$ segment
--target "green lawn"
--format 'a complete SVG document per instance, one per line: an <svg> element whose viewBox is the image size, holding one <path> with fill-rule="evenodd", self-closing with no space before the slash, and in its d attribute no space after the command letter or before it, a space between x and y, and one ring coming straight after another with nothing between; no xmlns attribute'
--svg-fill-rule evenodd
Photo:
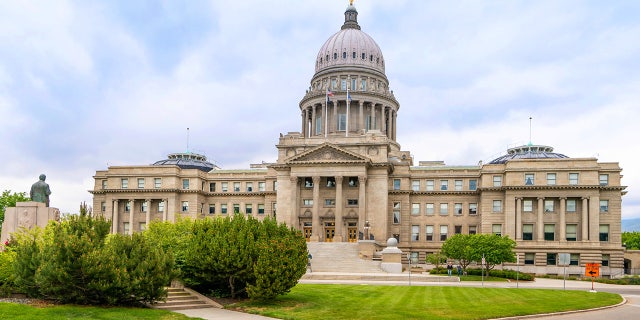
<svg viewBox="0 0 640 320"><path fill-rule="evenodd" d="M43 319L49 320L66 319L97 319L112 320L145 319L178 320L191 319L184 315L161 310L138 308L129 308L115 307L111 308L103 307L77 306L66 305L58 306L35 307L28 305L9 303L0 303L0 319L24 320Z"/></svg>
<svg viewBox="0 0 640 320"><path fill-rule="evenodd" d="M601 292L593 293L585 291L534 289L454 287L438 286L384 286L362 285L321 285L299 284L288 294L271 303L243 302L228 306L229 308L284 319L447 319L482 319L592 308L601 306L612 305L622 301L619 295Z"/></svg>

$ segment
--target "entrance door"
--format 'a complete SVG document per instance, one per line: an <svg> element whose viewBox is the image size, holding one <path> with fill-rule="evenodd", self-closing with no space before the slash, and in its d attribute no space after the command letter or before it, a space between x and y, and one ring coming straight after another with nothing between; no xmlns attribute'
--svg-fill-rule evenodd
<svg viewBox="0 0 640 320"><path fill-rule="evenodd" d="M348 230L348 241L351 242L357 242L357 228L353 227L349 227Z"/></svg>
<svg viewBox="0 0 640 320"><path fill-rule="evenodd" d="M327 227L329 226L325 227L325 242L333 242L333 239L335 235L335 227Z"/></svg>
<svg viewBox="0 0 640 320"><path fill-rule="evenodd" d="M310 239L312 232L312 228L310 227L304 227L303 229L303 233L306 240L308 243L310 240Z"/></svg>

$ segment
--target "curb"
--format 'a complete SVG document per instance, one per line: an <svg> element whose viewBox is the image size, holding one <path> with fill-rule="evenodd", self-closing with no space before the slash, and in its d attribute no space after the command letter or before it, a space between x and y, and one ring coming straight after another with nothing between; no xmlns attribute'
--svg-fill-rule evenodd
<svg viewBox="0 0 640 320"><path fill-rule="evenodd" d="M618 304L600 307L588 309L575 310L558 312L551 313L537 314L508 317L498 318L491 319L494 320L505 320L528 319L533 319L542 317L562 315L582 313L608 309L618 307L623 305L627 303L626 297L625 299L624 296L620 295L623 300Z"/></svg>

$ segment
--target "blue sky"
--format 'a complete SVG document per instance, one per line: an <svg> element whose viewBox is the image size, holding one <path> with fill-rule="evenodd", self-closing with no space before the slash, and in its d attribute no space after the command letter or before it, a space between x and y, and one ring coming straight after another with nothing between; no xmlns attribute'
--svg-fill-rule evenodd
<svg viewBox="0 0 640 320"><path fill-rule="evenodd" d="M92 175L110 165L145 165L165 158L168 153L185 151L187 145L186 128L190 127L190 150L204 154L225 169L248 168L250 163L275 161L278 134L299 130L299 104L313 74L316 54L326 39L340 29L348 1L57 1L0 1L0 142L0 190L27 191L40 173L46 173L53 192L51 204L65 212L77 212L80 201L91 202ZM549 145L571 157L596 157L601 161L620 162L628 193L623 199L623 218L640 217L640 147L635 136L640 115L640 1L388 1L355 1L362 29L374 38L384 53L390 86L401 105L398 117L398 142L414 155L414 160L443 160L450 165L473 164L500 156L508 147L529 142L529 117L532 117L532 143Z"/></svg>

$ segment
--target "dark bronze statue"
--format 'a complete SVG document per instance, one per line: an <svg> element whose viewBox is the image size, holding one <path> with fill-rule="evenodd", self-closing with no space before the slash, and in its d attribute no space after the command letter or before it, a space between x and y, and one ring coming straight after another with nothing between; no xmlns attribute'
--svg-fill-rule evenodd
<svg viewBox="0 0 640 320"><path fill-rule="evenodd" d="M51 193L49 186L45 181L46 177L44 174L41 174L38 181L31 186L30 195L31 200L37 202L45 203L47 208L49 206L49 196Z"/></svg>

